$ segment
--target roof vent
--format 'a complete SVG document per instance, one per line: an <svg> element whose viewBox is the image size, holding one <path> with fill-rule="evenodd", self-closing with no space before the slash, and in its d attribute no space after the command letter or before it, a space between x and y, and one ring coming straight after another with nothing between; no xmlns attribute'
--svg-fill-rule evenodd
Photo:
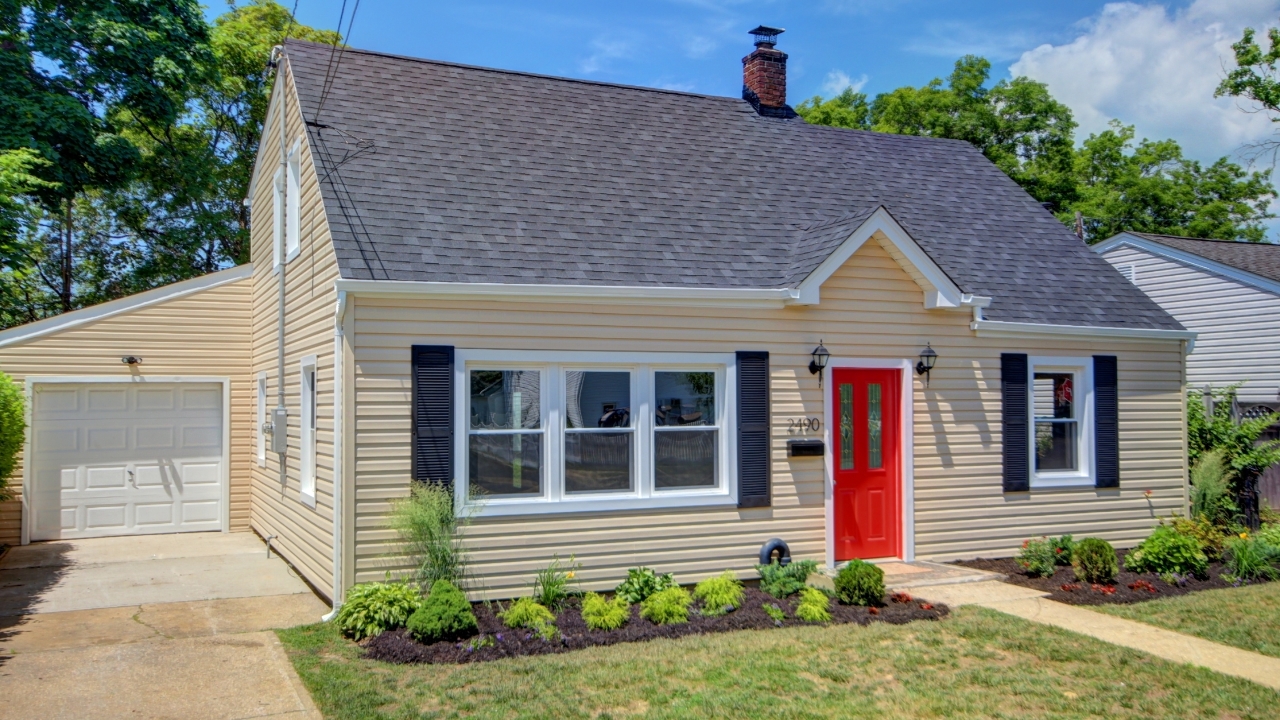
<svg viewBox="0 0 1280 720"><path fill-rule="evenodd" d="M754 43L757 48L764 47L772 50L777 45L777 37L786 30L781 28L775 28L761 25L748 32L754 37Z"/></svg>
<svg viewBox="0 0 1280 720"><path fill-rule="evenodd" d="M744 75L743 96L761 116L793 119L797 114L786 103L786 68L787 54L775 49L778 37L784 29L761 25L748 32L754 37L756 50L743 59L743 71Z"/></svg>

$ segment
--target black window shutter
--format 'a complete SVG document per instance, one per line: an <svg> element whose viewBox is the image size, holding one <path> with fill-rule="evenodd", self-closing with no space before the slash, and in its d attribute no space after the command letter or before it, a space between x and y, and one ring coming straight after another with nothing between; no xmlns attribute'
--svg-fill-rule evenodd
<svg viewBox="0 0 1280 720"><path fill-rule="evenodd" d="M1012 353L1002 353L1001 358L1003 461L1003 492L1028 492L1030 477L1028 419L1029 412L1028 361L1026 354Z"/></svg>
<svg viewBox="0 0 1280 720"><path fill-rule="evenodd" d="M1093 356L1094 402L1095 419L1094 424L1096 479L1096 488L1119 488L1120 477L1119 460L1118 397L1118 376L1116 356L1100 356Z"/></svg>
<svg viewBox="0 0 1280 720"><path fill-rule="evenodd" d="M771 453L769 356L767 352L751 351L736 352L738 403L737 430L739 507L768 507L771 503Z"/></svg>
<svg viewBox="0 0 1280 720"><path fill-rule="evenodd" d="M454 476L454 443L453 420L454 394L454 348L450 346L412 346L412 478L418 481L451 484Z"/></svg>

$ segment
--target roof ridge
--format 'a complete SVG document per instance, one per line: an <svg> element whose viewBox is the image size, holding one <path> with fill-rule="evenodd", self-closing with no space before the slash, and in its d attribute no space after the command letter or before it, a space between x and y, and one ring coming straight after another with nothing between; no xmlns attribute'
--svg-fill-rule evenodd
<svg viewBox="0 0 1280 720"><path fill-rule="evenodd" d="M345 52L419 63L542 79L599 86L726 101L734 103L747 103L741 98L627 84L577 78L525 71L491 67L417 57L351 47L345 47ZM296 44L331 48L333 45L289 37L285 45Z"/></svg>
<svg viewBox="0 0 1280 720"><path fill-rule="evenodd" d="M1131 234L1150 239L1161 238L1166 238L1211 243L1248 246L1273 247L1280 248L1280 243L1276 243L1265 241L1256 242L1245 240L1232 240L1217 238L1200 238L1194 237L1173 235L1164 233L1151 233L1132 231L1126 231Z"/></svg>

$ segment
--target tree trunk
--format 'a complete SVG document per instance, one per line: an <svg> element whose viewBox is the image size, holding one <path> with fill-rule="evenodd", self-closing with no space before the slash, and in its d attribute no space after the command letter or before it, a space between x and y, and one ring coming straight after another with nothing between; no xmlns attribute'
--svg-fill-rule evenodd
<svg viewBox="0 0 1280 720"><path fill-rule="evenodd" d="M74 195L67 197L65 215L65 233L62 251L62 286L59 295L61 303L62 312L69 312L72 308L72 260L73 238L73 210Z"/></svg>
<svg viewBox="0 0 1280 720"><path fill-rule="evenodd" d="M1261 522L1258 489L1259 479L1257 475L1242 477L1241 490L1239 501L1245 526L1251 532L1258 530Z"/></svg>

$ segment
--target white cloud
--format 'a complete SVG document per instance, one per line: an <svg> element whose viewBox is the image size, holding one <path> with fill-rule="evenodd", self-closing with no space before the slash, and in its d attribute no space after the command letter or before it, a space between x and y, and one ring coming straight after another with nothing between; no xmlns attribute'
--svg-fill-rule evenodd
<svg viewBox="0 0 1280 720"><path fill-rule="evenodd" d="M592 54L580 61L579 65L582 72L586 74L591 74L603 70L613 61L630 57L635 43L625 39L597 38L591 42Z"/></svg>
<svg viewBox="0 0 1280 720"><path fill-rule="evenodd" d="M1280 0L1197 0L1184 9L1172 10L1160 4L1113 3L1080 25L1082 31L1074 41L1059 45L1043 45L1024 53L1010 68L1012 75L1024 75L1046 83L1053 95L1072 109L1083 135L1104 130L1112 117L1136 126L1139 137L1176 139L1192 157L1207 160L1237 152L1243 145L1270 135L1273 126L1263 114L1246 112L1235 98L1214 98L1214 90L1234 62L1231 44L1238 40L1244 27L1262 28L1273 24L1280 10Z"/></svg>
<svg viewBox="0 0 1280 720"><path fill-rule="evenodd" d="M826 76L821 89L828 95L835 95L840 93L847 87L852 87L855 92L859 92L865 86L868 81L868 77L865 73L856 80L851 79L849 75L838 69L832 69Z"/></svg>

